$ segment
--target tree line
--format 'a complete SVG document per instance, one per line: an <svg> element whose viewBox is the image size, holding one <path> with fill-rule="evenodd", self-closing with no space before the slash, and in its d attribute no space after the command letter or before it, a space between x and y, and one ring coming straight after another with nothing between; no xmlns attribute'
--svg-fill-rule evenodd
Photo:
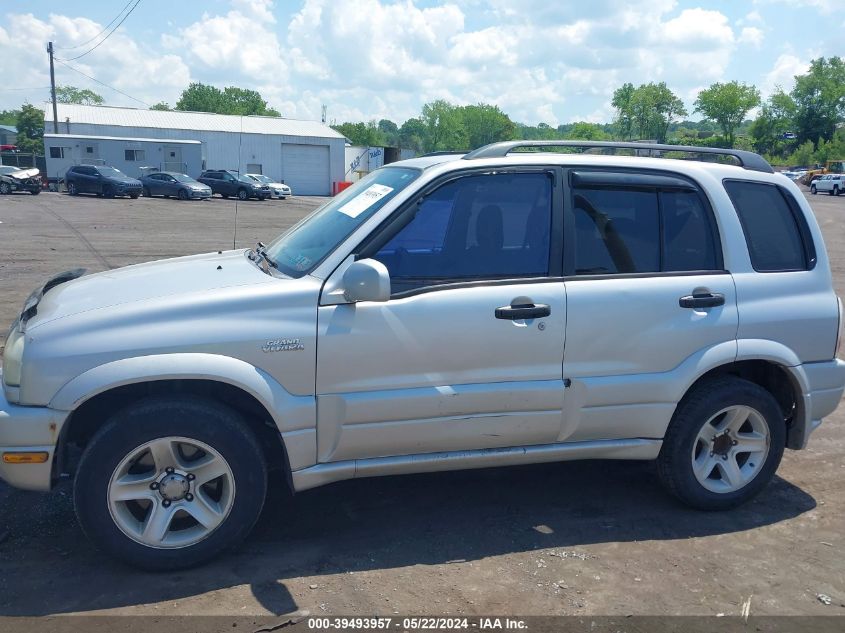
<svg viewBox="0 0 845 633"><path fill-rule="evenodd" d="M795 77L795 85L789 93L779 88L763 102L757 87L736 81L718 82L697 93L692 114L701 115L701 121L691 121L683 101L663 82L638 85L625 83L613 93L614 120L607 123L574 122L553 127L545 123L534 125L514 121L495 104L456 105L442 99L426 103L418 116L407 119L401 125L388 119L332 125L354 145L406 147L420 153L470 150L492 142L518 139L537 140L650 140L671 144L749 149L762 153L774 164L809 164L835 158L845 158L845 130L840 126L845 119L845 62L838 56L814 59L807 73ZM196 82L187 86L174 106L161 102L150 107L156 110L196 111L241 115L281 116L257 91L232 86L223 88ZM18 147L24 151L42 151L43 117L42 110L26 103L20 110L0 111L0 123L18 126ZM56 99L62 103L103 104L104 98L93 91L72 86L58 86ZM753 121L746 117L756 108L758 113Z"/></svg>

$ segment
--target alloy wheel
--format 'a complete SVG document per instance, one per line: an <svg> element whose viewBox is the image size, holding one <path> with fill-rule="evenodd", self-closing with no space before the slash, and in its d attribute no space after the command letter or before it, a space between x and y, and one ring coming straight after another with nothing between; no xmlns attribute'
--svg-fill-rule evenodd
<svg viewBox="0 0 845 633"><path fill-rule="evenodd" d="M142 444L129 453L114 470L108 485L108 501L110 513L115 524L126 536L141 544L158 549L172 549L188 547L202 541L224 522L232 507L235 495L235 485L232 469L220 453L205 443L185 437L163 437Z"/></svg>

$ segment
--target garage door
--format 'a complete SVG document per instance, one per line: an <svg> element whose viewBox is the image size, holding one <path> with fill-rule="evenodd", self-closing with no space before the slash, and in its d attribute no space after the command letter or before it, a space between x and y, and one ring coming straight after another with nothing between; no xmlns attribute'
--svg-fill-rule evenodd
<svg viewBox="0 0 845 633"><path fill-rule="evenodd" d="M329 159L329 145L282 144L282 178L292 189L294 195L330 195L331 191Z"/></svg>

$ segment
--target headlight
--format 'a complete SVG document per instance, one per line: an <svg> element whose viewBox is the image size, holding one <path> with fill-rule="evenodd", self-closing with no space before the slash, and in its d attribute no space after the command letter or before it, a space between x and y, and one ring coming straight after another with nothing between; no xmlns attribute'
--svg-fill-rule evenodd
<svg viewBox="0 0 845 633"><path fill-rule="evenodd" d="M25 338L25 334L21 333L16 323L10 332L6 342L3 357L3 380L5 384L11 387L19 387L21 376L21 364L24 348Z"/></svg>

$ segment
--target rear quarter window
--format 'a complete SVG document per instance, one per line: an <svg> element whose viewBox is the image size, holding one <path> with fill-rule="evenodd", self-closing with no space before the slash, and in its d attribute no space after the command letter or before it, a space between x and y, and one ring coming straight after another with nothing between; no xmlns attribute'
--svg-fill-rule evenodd
<svg viewBox="0 0 845 633"><path fill-rule="evenodd" d="M808 270L814 266L815 258L811 236L799 206L791 194L775 184L734 180L727 180L724 185L741 222L753 267L757 272L778 272Z"/></svg>

